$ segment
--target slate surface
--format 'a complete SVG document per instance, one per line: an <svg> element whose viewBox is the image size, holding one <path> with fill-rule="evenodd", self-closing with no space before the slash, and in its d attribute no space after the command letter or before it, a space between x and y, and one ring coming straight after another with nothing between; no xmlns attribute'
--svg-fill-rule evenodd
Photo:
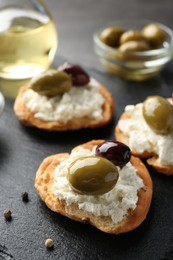
<svg viewBox="0 0 173 260"><path fill-rule="evenodd" d="M116 108L114 120L108 126L95 130L86 130L64 133L47 133L31 128L27 128L20 125L13 112L13 100L6 98L6 104L4 112L0 119L0 260L46 260L50 259L57 260L79 260L105 260L109 259L124 260L135 259L146 260L169 260L173 259L173 179L157 173L149 167L154 186L154 192L151 207L147 218L140 227L129 233L116 236L105 234L88 225L82 225L50 211L39 198L34 188L35 173L42 160L49 155L61 152L70 152L71 148L83 142L96 138L114 139L114 127L125 105L140 102L148 95L160 94L166 97L171 95L173 91L173 66L172 62L158 77L146 82L128 82L104 73L94 54L92 38L93 33L109 21L132 18L138 19L143 18L161 22L172 27L172 10L173 4L172 0L147 0L143 1L135 0L101 0L97 1L89 0L65 0L61 1L53 0L45 0L54 17L59 33L59 42L58 55L74 63L79 63L86 67L91 75L107 86L115 98ZM47 251L44 245L44 241L48 236L55 240L55 246L53 251ZM13 218L11 222L5 222L3 215L3 210L9 207L13 213ZM27 204L21 201L21 193L25 191L29 193L30 200ZM61 63L61 59L57 56L56 63Z"/></svg>
<svg viewBox="0 0 173 260"><path fill-rule="evenodd" d="M146 96L158 94L165 96L163 97L171 96L173 90L172 85L172 63L160 76L145 82L127 82L113 76L93 70L88 70L89 73L105 85L113 94L116 104L115 116L112 122L108 126L95 130L86 130L62 133L48 133L32 128L28 128L21 125L16 118L13 112L13 100L6 98L6 104L4 112L0 119L0 233L0 259L10 260L13 259L20 260L69 259L73 260L78 259L124 259L173 259L173 178L162 175L149 168L154 185L154 192L151 207L147 218L140 227L129 233L116 236L105 234L88 225L84 225L68 219L49 210L40 199L33 186L34 184L35 173L39 165L44 158L49 155L61 152L69 152L74 146L92 139L102 138L107 139L114 139L114 127L126 104L133 104L142 101ZM44 240L49 237L55 240L54 251L49 251L45 249ZM11 222L5 222L3 215L3 210L9 207L13 213L13 217ZM21 200L21 192L28 191L30 200L27 204ZM61 62L60 58L57 63Z"/></svg>

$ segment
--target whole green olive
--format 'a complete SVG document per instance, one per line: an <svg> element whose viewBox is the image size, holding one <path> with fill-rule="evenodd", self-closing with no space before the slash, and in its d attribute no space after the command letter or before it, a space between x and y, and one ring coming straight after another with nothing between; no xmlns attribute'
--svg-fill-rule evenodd
<svg viewBox="0 0 173 260"><path fill-rule="evenodd" d="M71 89L72 85L72 81L70 76L66 73L62 71L52 70L50 70L32 79L30 83L30 88L32 89L41 95L44 95L48 97L53 97L57 95L61 95L66 92L67 92Z"/></svg>
<svg viewBox="0 0 173 260"><path fill-rule="evenodd" d="M109 27L103 30L100 35L100 40L107 45L112 47L116 47L115 48L119 46L119 41L120 37L124 31L122 28L115 26L111 26L113 27Z"/></svg>
<svg viewBox="0 0 173 260"><path fill-rule="evenodd" d="M119 49L121 52L134 51L145 51L150 49L150 47L146 41L130 41L126 42L119 47Z"/></svg>
<svg viewBox="0 0 173 260"><path fill-rule="evenodd" d="M171 105L171 103L162 97L158 96L150 96L144 101L143 106L143 115L145 120L151 129L158 134L162 134L173 133L173 105Z"/></svg>
<svg viewBox="0 0 173 260"><path fill-rule="evenodd" d="M166 38L166 36L164 32L158 25L154 24L149 24L143 28L141 32L142 34L149 43L153 46L158 47L162 45Z"/></svg>
<svg viewBox="0 0 173 260"><path fill-rule="evenodd" d="M104 158L95 156L85 156L87 157L83 157L79 158L73 162L71 164L68 169L68 179L71 186L73 190L77 192L82 194L93 195L100 195L109 192L115 185L118 179L119 174L118 171L117 167L110 161Z"/></svg>
<svg viewBox="0 0 173 260"><path fill-rule="evenodd" d="M123 44L130 41L145 41L145 39L143 35L142 36L141 32L130 30L129 30L125 32L121 35L120 40L120 44Z"/></svg>

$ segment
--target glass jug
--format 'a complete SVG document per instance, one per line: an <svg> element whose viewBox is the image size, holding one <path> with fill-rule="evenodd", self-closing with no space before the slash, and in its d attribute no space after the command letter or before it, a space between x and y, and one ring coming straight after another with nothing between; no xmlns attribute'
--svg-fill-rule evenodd
<svg viewBox="0 0 173 260"><path fill-rule="evenodd" d="M58 42L57 39L57 33L53 19L49 11L42 0L0 0L0 78L11 80L20 80L30 78L48 69L53 61L56 51Z"/></svg>

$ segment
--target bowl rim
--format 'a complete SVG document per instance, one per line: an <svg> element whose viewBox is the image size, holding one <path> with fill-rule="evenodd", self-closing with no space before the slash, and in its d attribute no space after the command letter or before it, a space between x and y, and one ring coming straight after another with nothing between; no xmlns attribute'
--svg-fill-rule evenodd
<svg viewBox="0 0 173 260"><path fill-rule="evenodd" d="M5 104L5 100L3 95L0 91L0 116L4 108Z"/></svg>
<svg viewBox="0 0 173 260"><path fill-rule="evenodd" d="M152 23L157 25L163 29L167 34L170 38L170 42L166 42L166 46L161 47L161 48L143 51L127 51L125 54L127 55L139 57L149 57L155 55L160 55L167 54L169 51L170 53L171 59L173 55L173 30L167 26L159 22L151 20L144 19L142 20L129 19L129 20L116 20L110 23L109 24L107 27L105 26L101 28L95 33L94 32L93 38L95 45L101 49L104 52L110 55L109 53L111 52L113 54L122 54L122 52L116 48L108 46L101 41L99 36L102 31L103 30L112 24L112 25L117 23L118 24L123 23L128 25L128 24L133 22L146 23Z"/></svg>

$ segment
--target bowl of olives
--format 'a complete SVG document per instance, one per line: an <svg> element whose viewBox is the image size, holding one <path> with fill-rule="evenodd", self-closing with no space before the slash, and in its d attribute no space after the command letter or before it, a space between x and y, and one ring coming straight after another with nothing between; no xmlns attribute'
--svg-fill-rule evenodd
<svg viewBox="0 0 173 260"><path fill-rule="evenodd" d="M115 22L101 29L96 33L94 35L94 43L95 51L98 56L101 63L107 72L117 75L126 79L133 80L144 80L152 77L159 73L172 58L173 56L173 31L166 26L160 23L144 20L139 20L135 21L131 20L129 21Z"/></svg>

